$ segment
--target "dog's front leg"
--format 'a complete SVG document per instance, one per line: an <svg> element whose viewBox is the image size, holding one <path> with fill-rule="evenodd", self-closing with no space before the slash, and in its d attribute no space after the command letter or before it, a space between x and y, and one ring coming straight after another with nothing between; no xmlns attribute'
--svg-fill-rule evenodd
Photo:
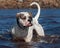
<svg viewBox="0 0 60 48"><path fill-rule="evenodd" d="M25 39L26 42L30 42L32 38L33 34L33 26L31 26L30 28L29 26L28 33L28 34L26 38Z"/></svg>
<svg viewBox="0 0 60 48"><path fill-rule="evenodd" d="M34 27L36 31L39 36L45 36L43 28L39 23L38 23L34 25Z"/></svg>

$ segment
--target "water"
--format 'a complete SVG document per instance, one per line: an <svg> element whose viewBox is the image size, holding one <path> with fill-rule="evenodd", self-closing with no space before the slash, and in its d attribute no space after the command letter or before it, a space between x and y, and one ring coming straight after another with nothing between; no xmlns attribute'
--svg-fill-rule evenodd
<svg viewBox="0 0 60 48"><path fill-rule="evenodd" d="M60 9L41 9L41 12L39 20L38 20L41 25L42 25L45 31L45 34L50 35L60 35ZM0 9L0 34L4 36L6 38L12 38L10 37L12 36L3 34L6 32L10 32L12 28L12 27L16 25L16 13L18 12L25 11L32 12L33 16L34 17L37 12L37 9ZM59 48L60 46L60 44L49 44L41 43L43 44L37 43L36 47L37 45L37 48L41 47L42 48ZM0 45L8 46L11 47L15 48L14 45L15 44L9 41L1 40L0 41ZM55 45L56 45L56 46L55 47Z"/></svg>

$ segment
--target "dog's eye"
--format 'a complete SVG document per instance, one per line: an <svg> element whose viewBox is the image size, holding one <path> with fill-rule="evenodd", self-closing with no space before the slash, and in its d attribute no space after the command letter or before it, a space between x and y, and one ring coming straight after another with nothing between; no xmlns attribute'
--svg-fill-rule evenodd
<svg viewBox="0 0 60 48"><path fill-rule="evenodd" d="M23 16L20 18L25 20L26 18L27 17Z"/></svg>
<svg viewBox="0 0 60 48"><path fill-rule="evenodd" d="M31 15L29 18L32 19Z"/></svg>

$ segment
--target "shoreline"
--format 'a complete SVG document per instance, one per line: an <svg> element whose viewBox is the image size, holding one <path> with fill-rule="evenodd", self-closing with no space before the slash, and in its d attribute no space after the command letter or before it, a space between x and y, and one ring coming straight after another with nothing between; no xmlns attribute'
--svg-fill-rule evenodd
<svg viewBox="0 0 60 48"><path fill-rule="evenodd" d="M22 2L15 0L0 0L0 9L15 9L28 8L36 8L36 6L30 7L29 5L30 3L35 1L35 0L31 0L33 1L29 0ZM36 0L37 3L38 2L42 9L43 8L60 8L60 1L58 0Z"/></svg>

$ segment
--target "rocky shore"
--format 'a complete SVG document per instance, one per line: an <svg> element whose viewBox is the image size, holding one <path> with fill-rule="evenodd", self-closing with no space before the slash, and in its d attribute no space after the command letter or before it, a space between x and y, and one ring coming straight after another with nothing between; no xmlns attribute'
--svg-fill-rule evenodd
<svg viewBox="0 0 60 48"><path fill-rule="evenodd" d="M60 0L24 0L23 2L16 0L0 0L0 9L15 9L19 8L17 9L22 8L32 8L30 7L29 6L30 3L35 1L39 3L42 9L43 8L60 8ZM34 5L33 8L36 8Z"/></svg>

